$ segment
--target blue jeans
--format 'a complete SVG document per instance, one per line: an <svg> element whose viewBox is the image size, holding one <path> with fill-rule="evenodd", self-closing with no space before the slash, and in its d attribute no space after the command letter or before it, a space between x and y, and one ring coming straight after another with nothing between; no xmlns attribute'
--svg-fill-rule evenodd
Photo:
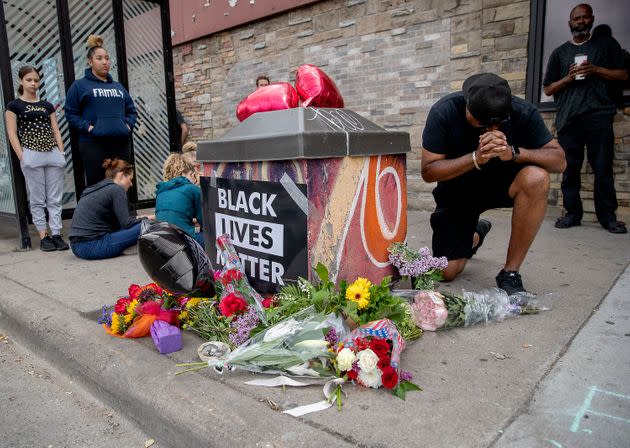
<svg viewBox="0 0 630 448"><path fill-rule="evenodd" d="M99 239L86 241L74 242L71 243L71 249L76 256L83 259L90 260L106 259L118 256L127 248L136 244L140 234L140 222L129 228L107 234Z"/></svg>

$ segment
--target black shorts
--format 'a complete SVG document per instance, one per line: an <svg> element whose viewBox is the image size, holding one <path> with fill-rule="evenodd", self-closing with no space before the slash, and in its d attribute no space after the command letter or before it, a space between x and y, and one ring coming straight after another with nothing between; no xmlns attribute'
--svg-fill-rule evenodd
<svg viewBox="0 0 630 448"><path fill-rule="evenodd" d="M433 231L432 244L433 256L444 256L449 260L468 258L472 255L472 249L473 237L480 215L487 210L498 208L513 208L513 199L508 196L509 189L518 173L523 166L515 165L513 169L506 170L500 175L485 179L468 188L462 188L459 200L453 201L438 201L437 207L429 220Z"/></svg>

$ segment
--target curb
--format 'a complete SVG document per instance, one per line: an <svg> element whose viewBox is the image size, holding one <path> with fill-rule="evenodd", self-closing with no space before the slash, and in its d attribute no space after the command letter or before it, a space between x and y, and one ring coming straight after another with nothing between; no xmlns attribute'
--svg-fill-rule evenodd
<svg viewBox="0 0 630 448"><path fill-rule="evenodd" d="M167 356L147 356L153 349L152 345L114 338L98 332L98 328L79 313L60 304L53 298L44 295L1 274L3 287L0 297L0 323L16 339L30 350L53 364L94 395L135 423L163 446L184 447L245 446L286 447L314 446L313 440L320 446L352 446L342 438L281 413L270 413L268 407L252 398L239 393L221 382L198 374L189 374L174 378L175 362ZM81 326L71 324L82 320ZM105 344L103 336L108 338Z"/></svg>

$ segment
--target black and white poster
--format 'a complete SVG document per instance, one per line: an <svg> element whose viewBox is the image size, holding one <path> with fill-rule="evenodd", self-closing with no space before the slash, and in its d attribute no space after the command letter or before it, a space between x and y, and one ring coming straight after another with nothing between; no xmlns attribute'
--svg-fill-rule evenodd
<svg viewBox="0 0 630 448"><path fill-rule="evenodd" d="M288 187L285 183L202 177L201 181L203 201L203 225L206 250L216 270L224 265L216 248L216 237L226 233L229 235L252 287L262 293L276 292L288 279L295 280L300 276L308 278L307 222L306 197L306 185L291 183Z"/></svg>

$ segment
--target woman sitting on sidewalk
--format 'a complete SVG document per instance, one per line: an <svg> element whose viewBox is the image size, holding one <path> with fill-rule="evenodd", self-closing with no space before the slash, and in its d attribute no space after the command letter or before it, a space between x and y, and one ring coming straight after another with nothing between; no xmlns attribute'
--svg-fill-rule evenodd
<svg viewBox="0 0 630 448"><path fill-rule="evenodd" d="M196 184L195 166L185 154L173 153L166 159L163 170L164 181L157 184L155 213L157 221L163 221L175 225L187 233L203 246L203 237L201 233L195 233L195 218L200 225L202 221L201 190Z"/></svg>
<svg viewBox="0 0 630 448"><path fill-rule="evenodd" d="M133 172L133 166L124 160L116 159L106 159L103 164L105 171L105 179L87 188L83 193L75 209L69 234L72 252L79 258L90 260L111 258L119 255L127 248L135 245L140 234L140 223L143 217L134 218L130 216L128 209L127 191L132 186Z"/></svg>

